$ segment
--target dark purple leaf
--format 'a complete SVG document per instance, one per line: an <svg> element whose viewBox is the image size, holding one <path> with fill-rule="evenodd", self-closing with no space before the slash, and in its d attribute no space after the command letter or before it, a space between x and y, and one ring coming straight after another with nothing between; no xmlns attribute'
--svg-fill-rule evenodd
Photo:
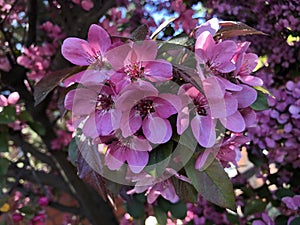
<svg viewBox="0 0 300 225"><path fill-rule="evenodd" d="M131 36L134 41L140 41L145 40L146 37L148 33L148 26L144 24L140 26L132 32Z"/></svg>
<svg viewBox="0 0 300 225"><path fill-rule="evenodd" d="M264 35L268 35L251 27L241 22L229 21L222 21L218 23L221 27L215 35L214 38L217 40L222 39L226 39L238 36L251 35L255 34Z"/></svg>
<svg viewBox="0 0 300 225"><path fill-rule="evenodd" d="M49 93L65 79L70 76L86 69L88 67L84 66L76 66L74 67L68 68L52 72L44 77L35 85L34 92L35 105L37 105L43 101Z"/></svg>

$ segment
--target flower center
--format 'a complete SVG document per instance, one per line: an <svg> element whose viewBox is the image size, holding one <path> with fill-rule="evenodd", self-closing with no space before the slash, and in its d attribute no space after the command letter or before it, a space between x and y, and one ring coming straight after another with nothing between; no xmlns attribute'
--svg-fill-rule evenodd
<svg viewBox="0 0 300 225"><path fill-rule="evenodd" d="M148 100L142 99L144 100L140 100L138 104L136 104L134 108L139 112L142 117L144 117L150 113L156 112L155 111L153 107L153 102L152 100Z"/></svg>
<svg viewBox="0 0 300 225"><path fill-rule="evenodd" d="M206 98L202 95L200 93L195 99L194 97L193 102L195 106L195 111L196 111L198 115L203 116L207 116L208 103Z"/></svg>
<svg viewBox="0 0 300 225"><path fill-rule="evenodd" d="M101 65L102 63L102 57L101 52L99 49L98 51L94 49L92 49L93 54L91 54L87 52L88 56L89 56L87 60L87 62L91 64L98 65L98 64Z"/></svg>
<svg viewBox="0 0 300 225"><path fill-rule="evenodd" d="M133 82L142 77L143 77L144 71L144 67L140 65L136 64L138 63L132 63L134 64L127 65L125 66L125 70L124 70L127 75L131 80Z"/></svg>
<svg viewBox="0 0 300 225"><path fill-rule="evenodd" d="M105 111L105 110L107 111L112 108L114 102L113 101L110 95L99 94L96 101L96 107L95 107L97 111Z"/></svg>

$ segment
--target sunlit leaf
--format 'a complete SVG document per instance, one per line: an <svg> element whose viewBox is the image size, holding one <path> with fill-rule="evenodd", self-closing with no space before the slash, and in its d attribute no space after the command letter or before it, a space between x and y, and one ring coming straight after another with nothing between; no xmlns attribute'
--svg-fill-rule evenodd
<svg viewBox="0 0 300 225"><path fill-rule="evenodd" d="M268 35L251 27L241 22L229 21L220 21L219 24L221 27L217 32L214 37L217 40L222 39L226 39L238 36L251 35L257 34L260 35Z"/></svg>
<svg viewBox="0 0 300 225"><path fill-rule="evenodd" d="M232 185L228 176L219 162L215 159L205 171L201 171L195 170L195 159L193 159L185 166L185 170L191 182L198 192L202 196L207 200L221 207L228 208L235 211L236 210L235 197Z"/></svg>
<svg viewBox="0 0 300 225"><path fill-rule="evenodd" d="M260 91L257 91L257 98L255 102L250 106L251 108L257 111L260 111L265 110L269 108L267 97L268 96Z"/></svg>
<svg viewBox="0 0 300 225"><path fill-rule="evenodd" d="M275 96L270 93L267 89L261 86L253 86L253 88L254 88L258 91L262 92L264 94L271 96L273 98L275 98Z"/></svg>

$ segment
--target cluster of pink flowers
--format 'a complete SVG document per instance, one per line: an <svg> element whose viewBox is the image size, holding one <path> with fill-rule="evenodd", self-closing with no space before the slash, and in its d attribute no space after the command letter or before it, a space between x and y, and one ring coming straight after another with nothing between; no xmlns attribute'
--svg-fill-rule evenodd
<svg viewBox="0 0 300 225"><path fill-rule="evenodd" d="M55 25L48 21L41 25L40 29L45 32L51 41L52 42L45 42L41 45L38 46L32 45L29 47L23 47L23 54L17 58L17 63L21 65L30 70L27 75L30 80L38 81L42 78L48 73L50 72L50 61L52 56L56 53L58 46L57 40L63 39L64 35L59 27L60 26Z"/></svg>
<svg viewBox="0 0 300 225"><path fill-rule="evenodd" d="M213 36L219 28L218 20L213 19L200 26L196 34L195 55L198 77L201 81L202 90L187 82L178 86L175 92L170 89L162 90L163 84L174 83L172 63L158 57L159 46L155 41L148 39L138 42L112 43L110 36L103 28L97 25L91 25L88 34L88 41L77 38L68 38L63 42L62 49L63 56L75 65L84 66L89 66L87 70L79 73L67 79L65 85L70 86L73 82L81 84L77 88L68 92L65 99L65 107L72 112L75 126L81 128L84 135L92 140L93 144L105 144L107 148L105 152L105 164L111 170L119 170L126 162L129 166L130 178L137 183L148 175L143 170L149 162L149 155L155 146L169 142L174 135L182 135L190 127L196 140L200 146L210 151L217 149L216 156L226 167L229 161L235 164L239 159L238 147L248 141L240 133L255 122L255 112L249 107L257 99L257 92L252 86L262 85L262 81L251 74L257 62L257 56L246 52L250 42L237 43L233 41L214 41ZM152 204L159 195L175 203L178 199L171 180L160 180L153 177L153 185L140 185L131 192L139 193L148 190L148 202ZM224 128L236 133L222 142L217 141L220 134L216 132L218 121ZM195 167L199 168L204 156L200 154ZM169 119L174 117L178 120L174 123Z"/></svg>

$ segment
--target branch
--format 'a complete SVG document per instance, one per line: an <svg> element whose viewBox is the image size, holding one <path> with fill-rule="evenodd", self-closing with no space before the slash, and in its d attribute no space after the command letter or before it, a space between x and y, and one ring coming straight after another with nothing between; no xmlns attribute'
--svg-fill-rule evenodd
<svg viewBox="0 0 300 225"><path fill-rule="evenodd" d="M58 210L62 211L67 212L78 215L82 215L82 213L80 209L81 208L72 207L63 205L57 202L50 201L49 206Z"/></svg>
<svg viewBox="0 0 300 225"><path fill-rule="evenodd" d="M37 0L28 0L28 26L29 26L28 30L28 34L26 42L26 46L28 47L33 43L35 43L36 39L36 32L37 18L38 8L37 4Z"/></svg>

